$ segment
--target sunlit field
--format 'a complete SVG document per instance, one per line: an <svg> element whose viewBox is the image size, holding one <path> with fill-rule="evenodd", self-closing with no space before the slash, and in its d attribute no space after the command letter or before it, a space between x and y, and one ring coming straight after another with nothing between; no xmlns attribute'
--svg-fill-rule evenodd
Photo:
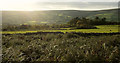
<svg viewBox="0 0 120 63"><path fill-rule="evenodd" d="M73 30L70 28L59 28L61 29L65 29L63 30L43 30L29 31L3 31L2 34L20 34L31 33L44 32L63 32L64 33L69 32L67 33L74 32L87 33L118 33L119 31L118 32L119 25L100 25L95 27L99 28L97 29L73 29Z"/></svg>

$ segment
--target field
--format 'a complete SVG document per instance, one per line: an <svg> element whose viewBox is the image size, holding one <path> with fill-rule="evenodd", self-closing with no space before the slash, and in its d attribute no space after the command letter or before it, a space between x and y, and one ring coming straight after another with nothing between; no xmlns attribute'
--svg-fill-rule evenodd
<svg viewBox="0 0 120 63"><path fill-rule="evenodd" d="M24 61L30 61L32 62L39 61L37 62L42 61L76 61L80 62L82 61L93 62L91 61L97 62L108 61L110 62L115 61L119 61L120 57L120 36L119 34L113 35L109 35L89 36L83 36L76 34L71 33L61 34L52 34L46 33L48 34L38 34L26 35L22 34L16 35L17 34L5 35L7 34L2 35L3 53L3 63L5 63L13 61L19 61L17 62Z"/></svg>
<svg viewBox="0 0 120 63"><path fill-rule="evenodd" d="M64 33L68 32L69 33L74 32L87 33L118 33L119 32L118 27L119 29L119 25L100 25L95 27L99 28L97 29L77 29L65 28L61 28L58 30L42 30L28 31L3 31L2 34L20 34L31 33L44 32L60 32Z"/></svg>

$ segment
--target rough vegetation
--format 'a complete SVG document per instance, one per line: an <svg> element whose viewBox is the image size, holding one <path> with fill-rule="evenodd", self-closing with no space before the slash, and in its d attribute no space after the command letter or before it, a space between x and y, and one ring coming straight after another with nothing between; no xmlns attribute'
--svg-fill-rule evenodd
<svg viewBox="0 0 120 63"><path fill-rule="evenodd" d="M120 36L119 34L115 35L105 35L93 36L95 35L89 36L82 36L77 34L67 33L65 34L42 34L24 35L4 35L2 36L3 52L3 59L2 61L6 63L6 62L11 61L91 61L89 62L94 61L96 62L101 61L118 61L120 58Z"/></svg>

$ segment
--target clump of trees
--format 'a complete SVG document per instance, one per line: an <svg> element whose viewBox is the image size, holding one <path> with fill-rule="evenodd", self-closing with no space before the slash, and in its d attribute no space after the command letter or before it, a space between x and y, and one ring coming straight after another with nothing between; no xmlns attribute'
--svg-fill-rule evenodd
<svg viewBox="0 0 120 63"><path fill-rule="evenodd" d="M96 28L92 26L95 25L102 25L106 23L106 18L101 18L101 19L98 17L97 17L93 19L89 19L84 17L82 18L76 17L74 18L70 21L68 23L70 27L84 28Z"/></svg>

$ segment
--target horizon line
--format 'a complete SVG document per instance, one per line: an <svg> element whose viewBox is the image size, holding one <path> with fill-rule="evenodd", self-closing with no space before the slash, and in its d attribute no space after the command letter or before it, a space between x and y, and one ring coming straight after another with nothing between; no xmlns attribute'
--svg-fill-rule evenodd
<svg viewBox="0 0 120 63"><path fill-rule="evenodd" d="M63 10L70 10L83 11L100 11L107 10L120 9L118 6L117 8L113 8L105 9L92 9L86 10L88 9L84 10L86 9L77 9L79 10L75 9L61 9L61 10L65 11ZM1 11L56 11L60 9L40 9L42 10L0 10Z"/></svg>

